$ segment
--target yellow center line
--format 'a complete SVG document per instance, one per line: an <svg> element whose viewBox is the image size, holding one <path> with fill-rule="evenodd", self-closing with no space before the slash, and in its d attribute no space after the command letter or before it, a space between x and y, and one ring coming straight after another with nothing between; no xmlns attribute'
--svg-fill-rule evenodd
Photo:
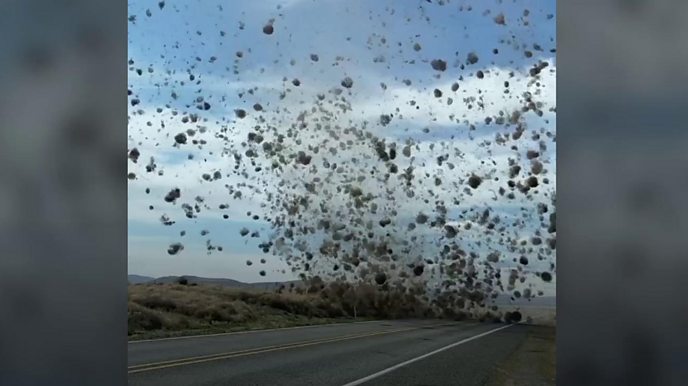
<svg viewBox="0 0 688 386"><path fill-rule="evenodd" d="M298 342L288 344L263 347L208 355L184 358L173 360L143 364L128 367L128 373L130 374L154 370L219 360L251 355L269 352L310 346L320 344L354 339L388 334L420 329L430 326L422 326L420 327L415 327L355 335L348 335L340 337L329 338ZM449 324L443 324L439 325L433 325L430 327L437 327L451 325Z"/></svg>
<svg viewBox="0 0 688 386"><path fill-rule="evenodd" d="M236 351L213 354L191 357L177 359L165 361L128 366L128 370L145 367L168 364L179 362L183 362L191 360L206 359L229 355L240 354L248 352L257 351L282 347L288 347L294 345L304 344L308 343L325 342L335 339L354 337L360 336L362 334L354 334L337 337L323 338L299 342L289 343L278 345L269 346L245 349Z"/></svg>
<svg viewBox="0 0 688 386"><path fill-rule="evenodd" d="M364 334L354 335L349 335L341 337L330 338L291 343L283 345L279 345L256 348L224 353L215 354L204 356L192 357L160 362L137 365L128 368L130 374L139 372L165 368L211 361L255 354L292 348L302 347L331 342L335 342L339 341L371 336L380 335L411 330L416 328L401 329Z"/></svg>

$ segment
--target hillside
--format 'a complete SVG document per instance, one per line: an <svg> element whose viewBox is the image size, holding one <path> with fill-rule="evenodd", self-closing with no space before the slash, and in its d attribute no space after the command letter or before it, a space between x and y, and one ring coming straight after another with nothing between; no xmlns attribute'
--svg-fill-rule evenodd
<svg viewBox="0 0 688 386"><path fill-rule="evenodd" d="M276 282L269 282L247 283L231 279L223 278L209 278L190 275L176 276L165 276L157 278L132 274L128 274L128 280L130 284L177 284L181 278L185 278L189 284L217 285L229 288L242 288L246 289L250 288L266 290L270 291L278 289L283 285L287 288L293 284L295 286L301 285L299 281Z"/></svg>
<svg viewBox="0 0 688 386"><path fill-rule="evenodd" d="M314 282L309 285L295 286L294 290L268 291L256 287L240 288L206 284L197 284L189 280L186 285L150 282L142 284L128 285L128 334L132 340L168 336L305 325L366 319L410 318L429 317L434 315L433 310L418 297L405 291L365 284L332 283L325 285L321 282Z"/></svg>
<svg viewBox="0 0 688 386"><path fill-rule="evenodd" d="M131 339L142 339L171 336L294 326L349 321L356 319L432 318L498 320L510 320L542 325L555 325L556 308L544 305L553 303L553 299L537 300L532 305L504 304L492 311L480 308L465 312L458 310L451 312L428 303L419 296L399 289L360 283L356 285L341 282L300 284L291 289L289 283L244 283L229 279L211 279L188 276L185 284L179 284L176 275L152 280L146 283L128 285L128 334ZM507 297L498 300L507 301Z"/></svg>
<svg viewBox="0 0 688 386"><path fill-rule="evenodd" d="M128 289L128 334L131 339L142 339L181 335L223 332L254 329L275 328L354 320L349 315L350 308L340 302L335 303L318 295L306 293L284 293L270 292L254 288L233 288L207 284L185 285L149 282L144 284L130 285Z"/></svg>
<svg viewBox="0 0 688 386"><path fill-rule="evenodd" d="M133 274L129 274L128 276L128 280L129 284L140 284L149 282L154 280L156 279L152 277Z"/></svg>

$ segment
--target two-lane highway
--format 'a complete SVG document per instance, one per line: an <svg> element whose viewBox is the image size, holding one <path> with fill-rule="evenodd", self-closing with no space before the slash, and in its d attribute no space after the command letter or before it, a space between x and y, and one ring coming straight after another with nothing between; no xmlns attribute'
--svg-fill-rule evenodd
<svg viewBox="0 0 688 386"><path fill-rule="evenodd" d="M482 384L494 370L495 365L508 356L526 337L527 326L518 326L464 322L402 320L336 324L295 328L129 342L129 385L160 385L171 386L194 385L340 385L475 385Z"/></svg>

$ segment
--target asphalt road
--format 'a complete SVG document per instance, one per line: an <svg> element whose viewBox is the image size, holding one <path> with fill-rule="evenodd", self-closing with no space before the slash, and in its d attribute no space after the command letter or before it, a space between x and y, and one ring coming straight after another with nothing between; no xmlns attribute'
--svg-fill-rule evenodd
<svg viewBox="0 0 688 386"><path fill-rule="evenodd" d="M128 346L129 385L194 386L229 385L336 385L340 386L369 385L419 386L440 385L483 385L493 373L497 365L507 357L525 340L529 326L486 323L406 320L353 323L195 337L132 342Z"/></svg>

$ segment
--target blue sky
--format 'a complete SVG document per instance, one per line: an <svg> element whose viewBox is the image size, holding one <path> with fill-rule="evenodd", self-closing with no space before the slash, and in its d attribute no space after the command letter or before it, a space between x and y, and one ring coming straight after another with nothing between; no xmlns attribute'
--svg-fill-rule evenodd
<svg viewBox="0 0 688 386"><path fill-rule="evenodd" d="M534 88L528 84L527 69L539 60L549 61L551 70L556 69L555 36L555 1L448 1L442 6L436 1L284 1L239 1L224 3L212 1L166 1L162 10L155 1L130 1L129 37L129 87L141 104L130 107L129 144L142 152L138 164L128 163L138 178L129 184L129 272L152 276L189 274L232 278L245 281L294 279L283 262L271 255L265 255L256 247L262 239L240 237L239 230L244 227L269 232L245 214L260 211L261 196L245 197L242 205L233 204L228 211L217 210L216 203L229 202L223 180L205 183L199 175L212 170L230 170L230 158L220 157L224 147L208 135L209 143L203 147L172 147L174 134L189 128L178 123L184 112L197 113L209 133L216 133L224 126L237 126L233 110L240 107L251 113L254 102L260 101L267 113L300 109L300 102L321 91L336 87L344 76L353 78L352 110L346 122L362 121L383 113L396 113L389 127L371 127L376 134L399 141L410 139L423 144L448 140L461 149L469 165L489 156L509 158L509 148L479 147L479 141L494 140L498 127L483 124L482 116L511 108L516 102L505 97L501 83L509 79L514 94ZM194 221L185 219L179 207L165 203L162 198L173 186L183 186L184 194L202 195L214 209L202 211ZM493 104L484 112L468 111L458 95L453 106L431 96L434 88L446 89L463 75L459 95L482 95ZM527 116L529 128L556 133L556 114L545 111L544 118ZM551 142L543 156L553 192L555 181L555 148ZM541 78L547 92L541 98L556 107L554 72ZM450 114L476 124L476 131L457 130L456 119L449 118ZM466 207L480 206L481 200L495 208L499 202L490 201L491 193L476 196ZM520 205L534 205L526 201L508 203L502 210L505 215L516 215ZM185 250L172 257L165 252L169 243L183 241ZM142 170L153 155L163 177ZM430 60L446 59L448 69L440 73L431 69ZM200 96L213 107L207 111L199 111L191 101ZM224 251L205 254L205 239L223 246ZM472 51L480 58L476 65L458 68ZM266 277L256 275L259 258L266 257ZM164 212L177 222L171 226L163 226L158 219ZM274 34L265 35L261 28L274 18ZM497 25L493 18L502 12L507 25ZM486 71L486 78L478 81L473 74L478 70ZM277 95L286 88L292 89L283 101ZM421 108L417 110L405 103L412 98ZM295 77L302 82L298 88L289 84ZM245 260L253 259L254 267L246 267ZM198 234L205 229L211 231L206 238ZM529 59L523 55L526 49L534 54ZM318 54L318 62L311 61L310 54ZM411 79L411 86L403 85L403 79ZM222 218L222 213L229 213L229 221ZM418 52L413 47L416 42L422 47ZM254 95L246 92L255 86Z"/></svg>

